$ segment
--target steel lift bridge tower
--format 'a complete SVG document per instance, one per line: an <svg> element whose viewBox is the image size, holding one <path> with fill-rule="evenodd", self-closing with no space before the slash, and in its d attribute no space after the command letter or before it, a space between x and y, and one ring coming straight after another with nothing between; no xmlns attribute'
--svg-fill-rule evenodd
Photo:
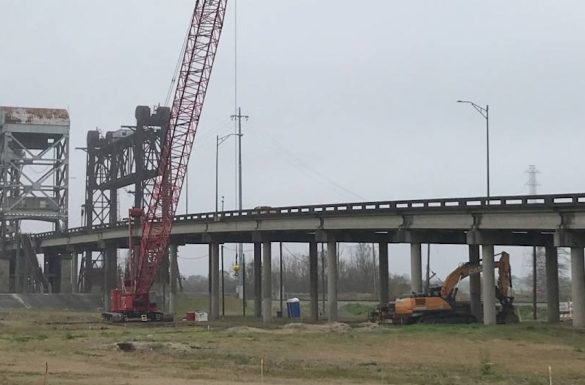
<svg viewBox="0 0 585 385"><path fill-rule="evenodd" d="M82 207L82 217L84 225L89 229L95 226L115 225L126 212L120 213L119 190L123 189L134 196L134 206L141 207L150 196L149 182L156 176L162 138L168 129L170 118L170 107L159 107L153 110L147 106L137 106L135 112L136 126L123 126L119 129L102 134L96 130L89 131L87 135L87 146L85 150L87 154L85 196L85 201ZM77 287L80 292L104 291L108 293L117 283L117 245L104 244L102 248L91 250L84 250L84 256L81 261Z"/></svg>
<svg viewBox="0 0 585 385"><path fill-rule="evenodd" d="M52 291L58 292L60 287L61 264L59 255L45 257L44 276L41 270L27 234L21 233L21 222L30 220L49 222L55 232L68 228L68 201L69 139L70 123L68 111L60 109L0 107L0 264L3 264L0 276L1 291L27 292ZM16 251L7 252L5 242L11 238L20 242Z"/></svg>

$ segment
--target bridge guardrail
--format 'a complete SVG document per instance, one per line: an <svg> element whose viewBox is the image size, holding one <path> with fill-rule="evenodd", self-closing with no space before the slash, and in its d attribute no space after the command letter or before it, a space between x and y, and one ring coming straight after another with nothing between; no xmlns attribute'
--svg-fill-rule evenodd
<svg viewBox="0 0 585 385"><path fill-rule="evenodd" d="M292 206L278 207L265 207L253 209L224 211L217 214L211 212L179 215L174 218L176 222L192 221L205 222L227 219L294 216L327 214L331 215L358 214L431 210L478 210L549 208L554 209L573 207L585 207L585 193L578 193L574 194L563 194L489 197L454 198L404 200L390 201L342 203L334 204ZM127 220L122 220L113 225L107 224L94 226L90 228L84 227L71 228L61 232L48 232L32 234L34 239L43 239L73 234L86 233L101 229L127 227Z"/></svg>

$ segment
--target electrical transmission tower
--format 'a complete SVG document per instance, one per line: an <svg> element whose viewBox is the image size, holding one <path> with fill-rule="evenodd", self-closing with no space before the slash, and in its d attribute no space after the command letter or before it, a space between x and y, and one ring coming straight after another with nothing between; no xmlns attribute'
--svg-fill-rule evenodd
<svg viewBox="0 0 585 385"><path fill-rule="evenodd" d="M529 175L528 181L526 184L529 188L529 195L537 195L537 189L539 185L537 181L537 174L540 172L537 170L535 165L529 165L528 170L525 172Z"/></svg>

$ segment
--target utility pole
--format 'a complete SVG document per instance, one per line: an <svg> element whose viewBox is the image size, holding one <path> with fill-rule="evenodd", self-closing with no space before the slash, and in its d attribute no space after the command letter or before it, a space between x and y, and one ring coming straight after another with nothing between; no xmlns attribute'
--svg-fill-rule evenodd
<svg viewBox="0 0 585 385"><path fill-rule="evenodd" d="M237 115L232 115L230 119L237 121L238 129L238 134L237 132L238 140L238 209L241 214L243 208L242 189L242 125L242 119L248 120L250 116L242 115L241 109L239 106ZM238 258L243 266L245 272L245 258L243 254L243 244L239 242L237 249ZM245 316L245 309L246 305L245 298L245 274L242 274L243 312Z"/></svg>
<svg viewBox="0 0 585 385"><path fill-rule="evenodd" d="M189 179L188 168L188 164L186 165L185 176L185 185L186 189L185 200L185 215L189 214Z"/></svg>
<svg viewBox="0 0 585 385"><path fill-rule="evenodd" d="M222 242L221 247L221 271L222 277L221 275L222 305L222 318L225 318L225 273L224 268L225 270L224 263L224 245ZM224 196L222 196L222 214L224 210Z"/></svg>
<svg viewBox="0 0 585 385"><path fill-rule="evenodd" d="M533 275L532 280L533 319L537 320L538 317L537 312L537 287L538 281L537 274L538 276L537 263L537 248L533 246L532 255L532 271ZM538 171L535 165L529 165L529 169L525 172L529 175L528 181L526 184L529 188L529 195L537 195L537 189L538 185L537 178Z"/></svg>

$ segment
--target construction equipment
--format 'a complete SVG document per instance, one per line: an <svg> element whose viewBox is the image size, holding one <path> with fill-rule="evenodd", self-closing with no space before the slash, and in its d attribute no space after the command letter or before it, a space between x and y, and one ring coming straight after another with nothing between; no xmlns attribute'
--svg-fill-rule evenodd
<svg viewBox="0 0 585 385"><path fill-rule="evenodd" d="M441 286L430 287L426 293L414 293L410 297L399 298L389 304L379 307L370 314L370 320L375 321L403 324L424 323L472 323L477 321L475 316L471 314L469 304L456 302L456 298L459 282L472 274L478 274L484 269L481 263L469 262L461 265L448 275ZM495 262L494 266L498 271L498 282L495 288L496 296L500 303L500 308L496 317L497 323L516 323L520 320L515 313L511 293L512 282L511 277L511 271L508 253L502 252L499 261Z"/></svg>
<svg viewBox="0 0 585 385"><path fill-rule="evenodd" d="M195 6L188 35L185 41L183 56L172 106L169 128L165 134L161 149L156 176L146 190L151 191L148 205L144 208L131 208L129 220L129 256L127 266L127 273L120 289L114 289L111 294L112 312L103 313L104 319L113 321L137 319L145 321L164 319L156 304L150 302L150 291L158 269L167 252L172 224L185 176L188 162L201 114L216 53L224 22L227 0L197 0ZM140 243L135 248L132 244L133 233L131 226L140 224Z"/></svg>

